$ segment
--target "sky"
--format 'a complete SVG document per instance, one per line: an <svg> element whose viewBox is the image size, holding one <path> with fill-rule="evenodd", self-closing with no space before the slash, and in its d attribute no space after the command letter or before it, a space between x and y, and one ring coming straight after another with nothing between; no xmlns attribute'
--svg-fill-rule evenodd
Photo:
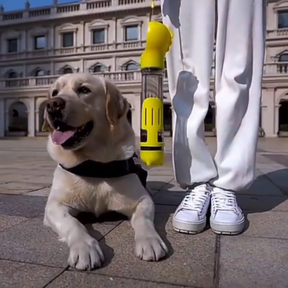
<svg viewBox="0 0 288 288"><path fill-rule="evenodd" d="M26 0L0 0L0 5L3 5L4 7L4 11L9 11L23 9L25 8L25 4ZM54 0L29 0L30 4L31 4L31 8L35 7L39 7L43 6L52 5L53 1ZM74 2L79 2L81 1L73 0L58 0L58 3L61 4L69 3Z"/></svg>

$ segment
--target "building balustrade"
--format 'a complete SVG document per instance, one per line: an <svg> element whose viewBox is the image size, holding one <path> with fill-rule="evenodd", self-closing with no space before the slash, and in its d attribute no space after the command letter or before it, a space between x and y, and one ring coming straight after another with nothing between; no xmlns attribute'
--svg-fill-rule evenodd
<svg viewBox="0 0 288 288"><path fill-rule="evenodd" d="M282 29L267 30L267 39L272 38L284 37L288 37L288 28L280 28Z"/></svg>
<svg viewBox="0 0 288 288"><path fill-rule="evenodd" d="M4 79L0 79L0 89L30 88L37 87L47 87L53 83L60 75L50 75L52 76L32 77L14 78ZM117 84L136 83L140 83L141 79L141 73L140 69L135 71L120 71L110 72L92 73L95 75L99 75L103 77L107 78L111 80ZM288 76L288 62L279 62L275 63L265 63L264 68L264 77L282 76L280 75ZM164 83L167 83L167 72L165 69L163 72L164 79ZM211 71L211 78L213 79L215 76L215 71L214 66Z"/></svg>
<svg viewBox="0 0 288 288"><path fill-rule="evenodd" d="M135 51L137 49L144 49L146 42L145 40L139 40L137 41L131 41L116 43L105 43L101 44L84 46L74 47L68 47L49 49L45 49L30 51L25 51L12 53L0 54L0 60L9 60L7 61L13 60L24 59L22 60L38 57L50 57L62 55L72 56L80 53L103 52L112 52L116 50L128 50L130 49Z"/></svg>
<svg viewBox="0 0 288 288"><path fill-rule="evenodd" d="M34 88L39 88L43 87L44 88L50 86L60 75L53 75L51 76L36 77L18 78L4 79L0 79L0 89L8 89L31 88L36 87ZM140 83L141 79L141 70L135 71L126 71L112 72L92 73L95 75L99 75L103 77L107 78L111 80L116 84L125 83Z"/></svg>
<svg viewBox="0 0 288 288"><path fill-rule="evenodd" d="M267 76L275 76L288 75L288 62L274 62L270 63L265 63L264 65L264 69L263 73L264 77Z"/></svg>
<svg viewBox="0 0 288 288"><path fill-rule="evenodd" d="M0 12L0 26L8 25L11 23L24 23L47 19L51 20L66 17L84 16L88 14L93 14L112 12L129 9L130 10L142 8L148 8L151 4L151 0L97 0L88 2L84 1L76 3L64 4L57 4L58 0L54 0L54 5L44 7L32 8L27 5L25 9L16 11L8 12L3 12L3 6ZM155 0L155 6L160 6L160 0Z"/></svg>

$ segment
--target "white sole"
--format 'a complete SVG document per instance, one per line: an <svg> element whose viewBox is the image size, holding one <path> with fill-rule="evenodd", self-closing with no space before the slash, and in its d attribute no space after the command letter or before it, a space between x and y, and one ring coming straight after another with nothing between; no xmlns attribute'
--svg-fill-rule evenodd
<svg viewBox="0 0 288 288"><path fill-rule="evenodd" d="M212 218L210 218L210 226L213 232L217 234L226 235L237 235L243 232L245 224L245 218L241 219L242 220L234 224L229 225L219 222L214 222Z"/></svg>
<svg viewBox="0 0 288 288"><path fill-rule="evenodd" d="M173 228L174 230L180 233L191 234L196 234L202 232L206 226L206 216L202 222L196 222L198 223L193 222L189 222L179 221L173 218L172 222Z"/></svg>

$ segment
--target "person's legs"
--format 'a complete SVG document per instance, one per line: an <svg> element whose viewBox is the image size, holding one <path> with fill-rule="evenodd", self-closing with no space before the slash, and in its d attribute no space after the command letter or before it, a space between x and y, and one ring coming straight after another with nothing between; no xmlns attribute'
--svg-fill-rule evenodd
<svg viewBox="0 0 288 288"><path fill-rule="evenodd" d="M214 162L204 141L204 121L209 105L209 93L211 69L213 56L213 49L215 22L215 0L195 0L191 1L169 0L161 0L163 23L169 27L174 34L173 43L171 48L167 55L167 61L169 88L172 103L175 113L176 120L173 124L173 162L176 181L183 187L194 187L188 191L187 195L174 214L173 223L174 229L182 232L195 233L204 229L206 222L206 214L210 201L210 192L206 184L210 180L216 177L217 173Z"/></svg>
<svg viewBox="0 0 288 288"><path fill-rule="evenodd" d="M235 199L235 192L249 187L254 178L255 163L258 134L262 89L262 77L265 43L265 0L219 0L218 5L218 22L216 44L216 94L215 98L217 110L216 118L217 138L217 152L215 156L215 161L219 177L210 183L217 188L212 189L212 207L210 223L213 230L220 233L235 234L240 233L244 226L244 216Z"/></svg>

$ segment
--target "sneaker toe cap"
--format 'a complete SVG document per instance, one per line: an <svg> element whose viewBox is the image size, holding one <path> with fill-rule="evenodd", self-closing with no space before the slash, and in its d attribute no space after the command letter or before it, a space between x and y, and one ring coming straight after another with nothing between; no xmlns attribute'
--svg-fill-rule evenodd
<svg viewBox="0 0 288 288"><path fill-rule="evenodd" d="M188 222L197 222L202 219L199 219L199 216L197 211L189 210L181 210L174 214L174 219L177 221L190 223Z"/></svg>
<svg viewBox="0 0 288 288"><path fill-rule="evenodd" d="M243 221L244 217L242 214L234 213L230 211L217 211L215 217L214 216L214 221L216 221L224 224L224 223L228 225L230 224L234 225L232 224L238 223Z"/></svg>

